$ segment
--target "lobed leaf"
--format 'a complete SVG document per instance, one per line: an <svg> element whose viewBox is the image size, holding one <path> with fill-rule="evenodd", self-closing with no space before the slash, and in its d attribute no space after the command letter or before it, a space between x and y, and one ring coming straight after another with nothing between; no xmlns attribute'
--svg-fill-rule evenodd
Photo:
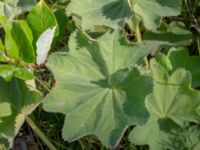
<svg viewBox="0 0 200 150"><path fill-rule="evenodd" d="M142 17L144 24L144 26L148 29L155 29L159 27L161 22L162 17L175 16L179 15L180 13L181 6L182 0L132 0L134 5L132 6L135 13Z"/></svg>
<svg viewBox="0 0 200 150"><path fill-rule="evenodd" d="M192 33L189 31L185 29L185 26L179 23L179 25L173 22L166 26L164 25L163 25L164 27L161 27L165 29L161 29L156 31L149 31L145 32L143 37L144 43L150 49L153 54L159 50L165 47L176 46L186 46L191 44L192 42Z"/></svg>
<svg viewBox="0 0 200 150"><path fill-rule="evenodd" d="M187 49L183 48L175 49L177 48L171 48L168 53L167 55L162 54L158 54L156 57L156 60L160 63L167 69L169 74L170 74L174 71L179 68L184 68L191 73L192 77L192 87L197 87L200 85L200 81L199 77L200 73L200 60L199 56L190 56L188 53Z"/></svg>
<svg viewBox="0 0 200 150"><path fill-rule="evenodd" d="M71 1L66 10L68 15L75 14L76 14L82 17L82 28L85 30L90 29L97 25L104 25L109 26L115 28L119 25L123 25L124 21L132 15L131 10L130 8L127 0L87 0L89 1L81 0L73 0L75 1Z"/></svg>
<svg viewBox="0 0 200 150"><path fill-rule="evenodd" d="M144 101L145 97L151 90L151 78L142 75L138 69L134 66L140 62L149 51L143 47L144 46L129 44L123 36L123 32L117 30L113 32L108 32L96 40L91 39L83 33L78 31L72 34L70 38L69 45L70 50L69 53L63 54L52 54L48 60L48 66L53 73L56 80L56 85L50 93L45 99L43 104L45 111L64 113L66 117L63 129L63 136L65 140L72 141L89 134L94 134L100 139L105 146L114 148L119 143L120 139L126 128L130 123L139 124L143 122L147 119L148 115L144 106ZM134 109L130 112L128 111L129 107Z"/></svg>
<svg viewBox="0 0 200 150"><path fill-rule="evenodd" d="M156 149L157 150L163 150L167 148L164 142L169 141L171 136L185 126L187 122L194 122L198 123L200 118L197 113L197 108L200 103L200 93L197 91L191 88L191 74L183 69L177 69L169 75L168 71L165 67L160 64L154 59L151 63L153 73L154 81L155 79L153 93L148 96L145 102L146 106L150 115L150 119L146 124L142 126L138 126L131 132L129 136L130 140L136 144L148 144L152 150Z"/></svg>

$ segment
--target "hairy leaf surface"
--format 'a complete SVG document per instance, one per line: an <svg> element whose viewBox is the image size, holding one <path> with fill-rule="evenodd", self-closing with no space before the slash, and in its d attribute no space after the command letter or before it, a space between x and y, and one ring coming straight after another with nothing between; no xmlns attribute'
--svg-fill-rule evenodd
<svg viewBox="0 0 200 150"><path fill-rule="evenodd" d="M186 46L191 44L192 42L192 33L188 30L186 30L185 26L182 24L173 22L168 25L164 24L163 23L161 29L155 31L151 31L145 32L143 37L144 43L149 48L151 49L151 53L154 53L159 50L167 46Z"/></svg>
<svg viewBox="0 0 200 150"><path fill-rule="evenodd" d="M190 72L192 76L192 87L198 87L200 84L200 77L199 79L200 73L200 57L198 56L190 56L188 53L187 49L181 48L177 49L175 48L171 48L167 55L161 53L156 56L156 60L160 63L161 63L163 67L165 67L168 71L169 75L170 74L174 71L179 68L184 68Z"/></svg>
<svg viewBox="0 0 200 150"><path fill-rule="evenodd" d="M72 141L89 134L94 134L108 147L115 147L118 143L124 131L129 124L130 123L138 124L143 122L147 119L148 115L144 106L144 102L145 96L151 91L151 81L149 77L143 76L135 66L149 51L142 46L129 44L123 36L123 32L117 30L114 32L108 32L104 35L96 40L92 40L82 33L77 31L71 37L69 42L70 52L65 54L53 54L48 61L48 66L52 71L56 80L56 85L44 101L44 106L45 110L53 112L59 112L67 115L63 129L63 137L67 140ZM129 107L133 108L133 111L129 112ZM130 118L127 114L131 114Z"/></svg>
<svg viewBox="0 0 200 150"><path fill-rule="evenodd" d="M88 1L82 0L75 0L70 3L66 10L68 14L69 15L73 14L77 14L82 17L82 25L83 29L90 29L94 27L96 25L104 25L109 26L115 28L118 26L116 25L121 25L124 23L125 19L130 17L132 13L127 0L86 0Z"/></svg>
<svg viewBox="0 0 200 150"><path fill-rule="evenodd" d="M137 144L148 144L152 150L156 149L157 150L162 150L166 149L166 145L164 143L170 140L171 135L175 132L179 130L189 121L198 123L200 118L197 113L197 108L200 103L200 93L197 91L191 88L191 74L183 69L178 69L174 71L170 76L166 68L156 62L154 59L151 64L154 80L155 80L154 85L153 93L148 96L145 102L148 110L150 114L150 119L145 125L141 126L137 126L131 133L129 137L131 141Z"/></svg>
<svg viewBox="0 0 200 150"><path fill-rule="evenodd" d="M160 25L162 17L172 16L176 16L180 14L181 4L182 0L132 0L134 4L133 7L134 12L142 17L145 27L149 29L156 29Z"/></svg>

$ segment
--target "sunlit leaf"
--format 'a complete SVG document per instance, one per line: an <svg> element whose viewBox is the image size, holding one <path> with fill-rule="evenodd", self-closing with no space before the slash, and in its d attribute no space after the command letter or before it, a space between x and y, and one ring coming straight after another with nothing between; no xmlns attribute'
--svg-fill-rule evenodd
<svg viewBox="0 0 200 150"><path fill-rule="evenodd" d="M197 91L191 88L191 74L183 69L178 69L174 71L170 76L167 70L154 59L151 64L153 72L154 82L154 86L153 93L148 96L146 100L146 106L150 114L150 118L148 122L144 125L134 128L129 137L131 141L137 144L141 145L148 144L152 150L162 150L167 148L164 143L170 140L171 135L175 132L179 130L186 125L187 122L194 122L198 123L200 119L198 115L196 110L200 103L200 93Z"/></svg>
<svg viewBox="0 0 200 150"><path fill-rule="evenodd" d="M133 8L134 12L140 16L142 17L144 24L145 27L149 29L156 29L160 25L162 17L175 16L179 15L180 13L181 6L182 0L130 0L134 2Z"/></svg>
<svg viewBox="0 0 200 150"><path fill-rule="evenodd" d="M167 55L161 53L156 56L156 60L160 63L167 69L169 74L170 74L174 71L179 68L184 68L190 72L192 76L192 87L198 87L200 84L200 77L199 79L200 71L200 57L198 56L190 56L188 53L187 49L183 48L175 49L177 48L171 48L168 53Z"/></svg>
<svg viewBox="0 0 200 150"><path fill-rule="evenodd" d="M105 146L114 148L119 142L121 137L129 123L139 124L145 122L148 116L148 115L144 106L144 99L151 89L151 81L150 77L143 76L138 69L134 66L139 63L148 52L143 46L130 44L126 40L123 36L123 32L117 30L112 33L108 32L95 41L88 38L87 36L80 32L75 32L71 37L69 42L70 52L65 54L53 54L48 61L48 66L53 73L56 80L56 85L44 101L44 109L51 112L59 112L66 115L65 123L63 129L63 138L69 141L72 141L89 134L95 134ZM127 109L134 108L131 112Z"/></svg>
<svg viewBox="0 0 200 150"><path fill-rule="evenodd" d="M104 25L109 26L115 28L118 26L116 25L123 25L125 19L130 17L132 13L127 0L86 0L88 1L82 0L73 0L69 5L66 10L68 14L69 15L73 14L77 14L82 17L82 25L83 29L90 29L94 27L96 25Z"/></svg>
<svg viewBox="0 0 200 150"><path fill-rule="evenodd" d="M3 50L6 50L6 53L8 57L13 58L17 60L19 59L19 50L14 39L13 38L11 31L12 31L12 22L8 20L8 18L4 16L0 16L0 23L2 26L5 32L4 47L6 48ZM5 54L5 51L4 52Z"/></svg>
<svg viewBox="0 0 200 150"><path fill-rule="evenodd" d="M27 17L27 21L32 31L33 31L34 41L36 41L43 32L47 29L51 27L57 26L57 23L56 18L50 9L43 0L41 0L29 13ZM57 29L56 27L56 35L58 35L59 31L58 27Z"/></svg>
<svg viewBox="0 0 200 150"><path fill-rule="evenodd" d="M33 40L32 32L29 27L26 21L20 20L22 21L14 21L12 25L12 35L15 41L17 46L20 51L20 55L23 60L28 63L32 63L35 62L35 52L32 44Z"/></svg>
<svg viewBox="0 0 200 150"><path fill-rule="evenodd" d="M151 53L154 53L162 49L163 48L171 46L186 46L191 44L192 42L192 33L189 31L185 29L185 26L179 23L180 24L176 24L173 22L166 26L166 29L162 29L157 31L151 31L145 32L143 37L144 43L149 49L150 47Z"/></svg>

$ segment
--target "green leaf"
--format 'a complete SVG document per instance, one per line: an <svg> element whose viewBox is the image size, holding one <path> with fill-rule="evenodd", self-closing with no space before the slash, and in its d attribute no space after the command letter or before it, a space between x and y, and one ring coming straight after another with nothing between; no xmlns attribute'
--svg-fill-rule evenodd
<svg viewBox="0 0 200 150"><path fill-rule="evenodd" d="M34 79L34 77L33 73L29 72L28 70L21 66L16 66L13 68L14 72L14 76L22 80L30 80Z"/></svg>
<svg viewBox="0 0 200 150"><path fill-rule="evenodd" d="M198 126L191 126L188 130L188 132L187 130L185 134L186 141L185 143L186 147L191 148L193 148L193 150L199 150L200 148L200 127Z"/></svg>
<svg viewBox="0 0 200 150"><path fill-rule="evenodd" d="M14 78L9 82L4 81L1 77L0 80L0 105L5 103L9 104L11 108L12 114L6 117L1 118L0 129L0 144L3 138L4 139L12 143L13 138L14 139L25 120L25 117L31 113L38 105L40 102L41 97L40 96L39 92L33 89L24 82L24 81ZM3 111L2 108L1 111Z"/></svg>
<svg viewBox="0 0 200 150"><path fill-rule="evenodd" d="M6 80L6 81L10 81L12 78L14 73L12 69L12 66L8 65L1 65L0 68L0 76Z"/></svg>
<svg viewBox="0 0 200 150"><path fill-rule="evenodd" d="M5 33L5 38L4 42L7 56L11 58L13 58L17 60L19 59L19 51L14 39L13 38L11 32L12 26L12 22L7 19L8 18L4 16L0 16L0 23L4 29Z"/></svg>
<svg viewBox="0 0 200 150"><path fill-rule="evenodd" d="M200 73L200 57L198 56L190 56L188 53L187 49L181 48L177 49L175 48L171 48L168 53L167 55L161 54L160 54L156 56L156 60L160 63L162 62L162 65L167 69L169 74L170 74L174 71L179 68L184 68L190 72L192 76L192 87L196 87L200 86L200 77L199 79Z"/></svg>
<svg viewBox="0 0 200 150"><path fill-rule="evenodd" d="M26 11L30 10L35 4L36 3L35 0L4 0L4 2L0 1L0 15L6 16L10 18L13 18L23 12Z"/></svg>
<svg viewBox="0 0 200 150"><path fill-rule="evenodd" d="M200 73L200 57L198 56L190 56L187 50L183 48L178 49L172 48L168 54L168 57L173 67L173 71L174 70L178 68L184 68L189 71L192 75L192 85L193 87L197 87L200 86L200 77L199 79Z"/></svg>
<svg viewBox="0 0 200 150"><path fill-rule="evenodd" d="M5 52L5 48L1 39L0 40L0 62L6 62L7 60L7 58Z"/></svg>
<svg viewBox="0 0 200 150"><path fill-rule="evenodd" d="M17 46L20 51L20 54L23 60L28 63L33 63L35 60L35 53L34 49L32 45L33 39L32 32L29 27L26 21L24 21L20 20L22 21L14 21L12 25L12 36L13 36L15 41L16 41Z"/></svg>
<svg viewBox="0 0 200 150"><path fill-rule="evenodd" d="M75 30L74 22L73 22L71 18L66 15L66 13L65 8L62 8L63 9L58 9L58 10L54 12L54 14L56 18L59 29L59 36L54 37L54 42L53 40L52 47L53 47L57 44L58 40L59 42L64 39L62 38L67 36L65 35L68 34L69 31L70 33ZM64 7L66 5L62 6Z"/></svg>
<svg viewBox="0 0 200 150"><path fill-rule="evenodd" d="M65 9L58 9L54 14L56 18L59 28L59 34L60 32L59 36L66 36L66 29L71 29L69 28L73 25L70 25L70 17L69 19L66 15Z"/></svg>
<svg viewBox="0 0 200 150"><path fill-rule="evenodd" d="M144 26L148 29L155 29L160 26L161 21L162 17L175 16L179 15L180 13L181 6L182 0L132 0L134 4L133 7L134 12L143 18Z"/></svg>
<svg viewBox="0 0 200 150"><path fill-rule="evenodd" d="M191 74L183 69L178 69L174 71L171 75L168 75L168 71L154 59L152 60L151 65L153 72L154 81L154 86L153 93L148 96L145 102L148 110L150 114L150 119L146 124L142 126L138 126L131 132L129 137L131 141L137 144L148 144L152 150L156 149L157 150L162 150L167 149L163 143L170 140L171 134L185 126L187 122L199 122L199 117L196 110L200 103L200 93L197 91L191 88Z"/></svg>
<svg viewBox="0 0 200 150"><path fill-rule="evenodd" d="M155 31L151 31L145 32L143 37L144 41L144 44L150 48L152 52L153 53L154 53L160 49L167 46L186 46L191 44L192 42L192 33L189 31L185 29L185 26L179 23L180 24L171 23L171 24L167 26L167 29Z"/></svg>
<svg viewBox="0 0 200 150"><path fill-rule="evenodd" d="M0 53L1 55L5 53L5 49L2 41L0 38Z"/></svg>
<svg viewBox="0 0 200 150"><path fill-rule="evenodd" d="M11 107L9 103L5 102L4 103L0 103L0 111L1 109L0 120L2 117L6 117L11 115ZM0 122L1 124L1 119Z"/></svg>
<svg viewBox="0 0 200 150"><path fill-rule="evenodd" d="M32 9L36 3L36 0L19 0L18 5L18 6L21 10L28 11Z"/></svg>
<svg viewBox="0 0 200 150"><path fill-rule="evenodd" d="M87 0L89 1L81 0L73 0L75 1L71 1L66 10L68 15L75 14L76 14L82 17L82 28L86 30L89 29L90 29L97 25L105 25L116 29L117 25L123 25L124 21L132 15L131 10L130 8L127 0Z"/></svg>
<svg viewBox="0 0 200 150"><path fill-rule="evenodd" d="M9 142L7 140L2 138L0 134L0 149L3 150L8 150L9 144Z"/></svg>
<svg viewBox="0 0 200 150"><path fill-rule="evenodd" d="M27 70L23 67L19 65L0 65L0 76L6 80L6 81L10 81L14 76L20 79L25 80L32 80L34 77L32 73Z"/></svg>
<svg viewBox="0 0 200 150"><path fill-rule="evenodd" d="M195 125L196 126L190 126L183 130L184 131L178 132L172 136L170 140L166 141L165 144L166 145L168 146L170 150L185 149L199 150L200 148L200 130L199 126Z"/></svg>
<svg viewBox="0 0 200 150"><path fill-rule="evenodd" d="M65 140L72 141L89 134L95 134L105 146L115 148L129 123L139 124L144 122L148 116L144 104L145 96L151 91L151 78L141 75L138 69L134 66L141 61L148 52L149 51L140 45L135 45L128 43L124 36L123 32L117 30L113 32L108 32L96 40L92 40L84 34L78 31L72 34L69 43L70 53L62 54L52 54L48 60L48 66L53 73L56 80L56 86L45 99L43 104L46 111L62 113L66 115L65 123L63 129L63 136ZM128 107L135 108L131 112L127 111ZM128 113L132 113L130 117L129 117Z"/></svg>
<svg viewBox="0 0 200 150"><path fill-rule="evenodd" d="M11 17L13 18L16 14L19 14L19 11L16 6L18 5L16 4L20 1L18 0L8 0L4 1L5 2L0 1L0 15Z"/></svg>
<svg viewBox="0 0 200 150"><path fill-rule="evenodd" d="M57 26L57 23L56 18L53 13L52 13L50 9L43 0L41 0L29 13L27 17L27 21L33 33L34 37L34 41L36 41L43 32L47 29L51 27ZM59 30L57 27L55 35L58 35L59 31Z"/></svg>
<svg viewBox="0 0 200 150"><path fill-rule="evenodd" d="M129 140L135 144L136 145L146 145L148 144L150 148L150 150L165 150L170 147L167 144L166 146L166 142L170 141L173 136L173 135L177 133L177 131L181 131L181 129L174 124L174 123L169 120L164 120L152 117L150 117L149 121L144 125L135 127L129 136Z"/></svg>

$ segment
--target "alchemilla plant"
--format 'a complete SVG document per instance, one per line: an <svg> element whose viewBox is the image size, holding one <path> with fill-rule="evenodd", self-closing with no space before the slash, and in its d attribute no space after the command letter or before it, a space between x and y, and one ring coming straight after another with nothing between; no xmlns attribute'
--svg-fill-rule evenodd
<svg viewBox="0 0 200 150"><path fill-rule="evenodd" d="M60 149L135 149L166 150L189 149L196 150L200 149L200 88L200 19L199 15L200 7L200 0L98 0L45 0L36 1L24 0L9 0L0 2L0 115L0 150L15 149L16 145L16 138L20 140L19 133L29 134L26 127L31 127L36 136L31 138L40 137L42 145L36 142L36 147L53 150ZM79 146L72 144L77 142Z"/></svg>

